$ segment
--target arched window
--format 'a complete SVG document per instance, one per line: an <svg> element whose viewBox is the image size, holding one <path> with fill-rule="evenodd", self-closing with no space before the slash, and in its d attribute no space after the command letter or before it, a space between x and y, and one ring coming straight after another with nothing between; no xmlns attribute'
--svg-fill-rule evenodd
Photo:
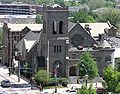
<svg viewBox="0 0 120 94"><path fill-rule="evenodd" d="M60 21L59 24L59 34L63 34L63 21Z"/></svg>
<svg viewBox="0 0 120 94"><path fill-rule="evenodd" d="M57 34L56 27L57 26L56 21L53 21L52 25L53 31L52 29L53 33L53 34Z"/></svg>

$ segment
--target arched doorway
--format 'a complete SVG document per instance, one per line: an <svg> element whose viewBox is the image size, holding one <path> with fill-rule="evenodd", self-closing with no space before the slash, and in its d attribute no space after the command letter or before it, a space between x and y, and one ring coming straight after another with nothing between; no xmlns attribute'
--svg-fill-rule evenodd
<svg viewBox="0 0 120 94"><path fill-rule="evenodd" d="M71 66L69 70L69 76L77 76L77 71L76 66Z"/></svg>
<svg viewBox="0 0 120 94"><path fill-rule="evenodd" d="M53 71L52 75L53 73L53 78L55 75L57 71L57 77L63 76L62 75L62 63L58 60L57 60L53 63L52 67Z"/></svg>

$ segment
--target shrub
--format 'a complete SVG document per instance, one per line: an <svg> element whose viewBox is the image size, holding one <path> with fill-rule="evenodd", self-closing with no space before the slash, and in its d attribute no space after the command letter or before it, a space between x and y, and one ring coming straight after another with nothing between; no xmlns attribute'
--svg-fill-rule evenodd
<svg viewBox="0 0 120 94"><path fill-rule="evenodd" d="M41 84L46 84L48 81L49 77L47 73L48 72L44 70L40 70L35 74L34 79L36 82L38 86L41 82Z"/></svg>
<svg viewBox="0 0 120 94"><path fill-rule="evenodd" d="M56 79L54 78L49 78L47 84L46 82L45 86L55 86L56 82Z"/></svg>
<svg viewBox="0 0 120 94"><path fill-rule="evenodd" d="M91 85L88 89L87 87L83 85L82 88L77 91L77 94L97 94L96 91L97 90L92 89Z"/></svg>

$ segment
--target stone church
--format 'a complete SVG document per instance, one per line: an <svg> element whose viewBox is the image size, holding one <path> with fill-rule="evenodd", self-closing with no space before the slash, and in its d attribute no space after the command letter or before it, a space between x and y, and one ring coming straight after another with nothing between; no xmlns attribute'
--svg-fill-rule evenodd
<svg viewBox="0 0 120 94"><path fill-rule="evenodd" d="M37 71L39 69L46 69L50 74L54 74L55 70L55 67L59 65L58 72L57 70L58 76L77 76L78 74L78 70L76 69L76 65L78 62L82 53L86 51L90 52L95 60L97 61L97 66L101 77L103 74L103 70L107 65L112 64L114 65L114 53L115 49L114 48L106 39L110 36L114 37L116 34L116 30L113 26L108 23L73 23L68 21L69 15L68 7L62 7L58 6L54 7L47 6L43 7L43 27L39 27L41 28L40 32L36 33L31 30L27 33L25 35L19 42L18 41L16 46L21 52L22 50L22 57L21 61L31 62L32 64L33 73ZM96 30L90 27L98 28L96 29ZM102 28L101 31L99 28ZM14 56L13 54L13 58L14 60Z"/></svg>

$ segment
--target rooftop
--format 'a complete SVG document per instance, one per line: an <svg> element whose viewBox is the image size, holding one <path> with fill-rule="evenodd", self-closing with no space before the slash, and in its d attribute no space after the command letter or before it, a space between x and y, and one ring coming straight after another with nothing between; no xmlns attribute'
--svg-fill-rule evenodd
<svg viewBox="0 0 120 94"><path fill-rule="evenodd" d="M26 27L28 27L28 28L32 30L30 31L41 31L39 30L43 29L43 24L12 24L8 23L8 29L9 27L11 32L12 32L16 31L14 32L19 32L20 31Z"/></svg>

